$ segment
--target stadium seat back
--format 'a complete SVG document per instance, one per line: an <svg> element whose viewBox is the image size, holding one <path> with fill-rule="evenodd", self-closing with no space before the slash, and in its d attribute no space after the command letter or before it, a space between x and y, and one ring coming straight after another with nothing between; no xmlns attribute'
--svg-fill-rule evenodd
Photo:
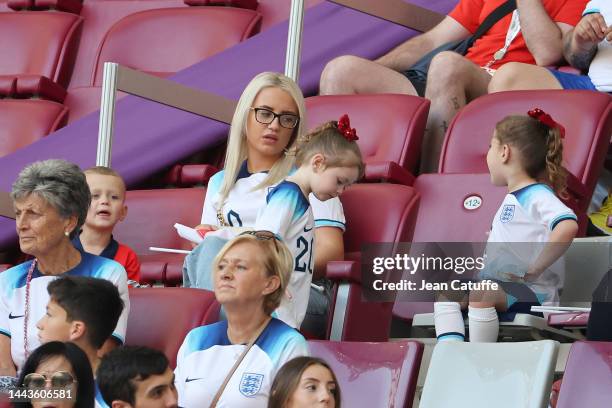
<svg viewBox="0 0 612 408"><path fill-rule="evenodd" d="M440 342L435 346L427 374L420 403L420 408L445 408L452 406L479 408L547 408L558 350L558 343L550 340L531 342L503 343L482 343Z"/></svg>
<svg viewBox="0 0 612 408"><path fill-rule="evenodd" d="M573 343L567 361L556 408L572 408L577 407L602 408L610 406L612 399L612 342L593 342L582 341Z"/></svg>
<svg viewBox="0 0 612 408"><path fill-rule="evenodd" d="M421 143L429 109L429 101L423 98L405 95L382 94L378 95L341 95L315 96L306 99L309 129L331 120L337 121L343 114L349 114L351 127L356 129L359 138L357 142L366 163L394 162L411 172L415 172L421 148Z"/></svg>
<svg viewBox="0 0 612 408"><path fill-rule="evenodd" d="M385 341L388 337L391 319L392 302L369 302L362 299L361 271L359 264L364 245L376 243L394 243L411 241L419 202L419 194L411 187L394 184L357 184L346 190L341 197L348 228L344 234L345 262L334 263L334 276L330 276L330 265L328 265L328 277L340 282L335 291L333 302L333 316L330 320L329 335L332 340L359 341ZM351 265L351 261L357 262Z"/></svg>
<svg viewBox="0 0 612 408"><path fill-rule="evenodd" d="M154 282L161 281L172 285L181 283L181 273L183 261L185 255L181 254L152 252L148 250L150 246L177 249L192 250L189 241L179 237L173 225L178 223L192 227L200 223L205 193L203 188L185 189L133 190L126 193L126 201L129 211L128 215L124 221L117 224L114 233L115 238L120 242L130 246L137 254L141 262L141 276L143 282Z"/></svg>
<svg viewBox="0 0 612 408"><path fill-rule="evenodd" d="M36 100L2 99L0 102L0 157L7 155L38 140L66 124L68 115L68 110L65 106L55 102L43 100Z"/></svg>
<svg viewBox="0 0 612 408"><path fill-rule="evenodd" d="M486 155L491 137L496 123L508 115L525 115L528 110L538 107L548 113L566 129L564 144L564 165L586 189L586 199L582 203L588 205L607 152L612 132L612 98L605 93L599 92L572 90L518 91L494 93L476 99L466 106L456 115L447 132L439 167L441 173L487 173Z"/></svg>
<svg viewBox="0 0 612 408"><path fill-rule="evenodd" d="M0 43L0 75L17 75L22 74L44 76L64 87L68 86L73 65L77 50L83 19L77 15L61 12L30 11L26 12L14 12L0 12L0 35L3 39Z"/></svg>
<svg viewBox="0 0 612 408"><path fill-rule="evenodd" d="M126 338L126 344L147 346L164 352L170 362L171 368L175 367L177 353L186 335L191 329L218 321L220 306L217 302L213 292L200 289L188 288L129 288L130 306Z"/></svg>
<svg viewBox="0 0 612 408"><path fill-rule="evenodd" d="M100 45L94 70L93 85L102 85L104 62L111 61L135 69L161 76L167 76L196 63L244 40L256 33L262 16L253 10L218 7L172 8L148 10L126 16L111 27Z"/></svg>
<svg viewBox="0 0 612 408"><path fill-rule="evenodd" d="M329 364L338 380L342 398L342 405L349 407L387 407L408 408L412 407L419 369L423 351L423 344L415 341L404 341L376 343L370 342L352 342L314 341L310 340L308 345L311 355L322 359Z"/></svg>

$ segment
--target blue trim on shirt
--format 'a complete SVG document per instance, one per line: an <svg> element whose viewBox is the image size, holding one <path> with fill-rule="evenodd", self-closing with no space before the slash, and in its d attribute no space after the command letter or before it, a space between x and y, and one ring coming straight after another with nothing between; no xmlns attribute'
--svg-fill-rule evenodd
<svg viewBox="0 0 612 408"><path fill-rule="evenodd" d="M102 408L110 408L104 399L99 388L97 381L94 381L95 395L95 402Z"/></svg>
<svg viewBox="0 0 612 408"><path fill-rule="evenodd" d="M582 15L582 16L586 16L587 14L600 13L601 13L600 9L598 8L588 8L590 9L585 9Z"/></svg>
<svg viewBox="0 0 612 408"><path fill-rule="evenodd" d="M0 334L6 335L6 336L10 338L11 337L11 333L8 331L1 328L0 329Z"/></svg>
<svg viewBox="0 0 612 408"><path fill-rule="evenodd" d="M573 214L563 214L554 219L551 223L550 230L552 231L556 226L558 224L562 221L567 220L573 220L577 222L577 216Z"/></svg>
<svg viewBox="0 0 612 408"><path fill-rule="evenodd" d="M554 195L553 190L548 185L541 183L535 183L509 193L514 195L517 200L522 207L527 207L531 200L534 195L541 191L545 191Z"/></svg>
<svg viewBox="0 0 612 408"><path fill-rule="evenodd" d="M315 227L320 227L327 226L339 228L344 231L346 230L346 226L345 223L336 220L326 219L315 219Z"/></svg>
<svg viewBox="0 0 612 408"><path fill-rule="evenodd" d="M293 207L294 211L292 219L292 222L296 222L299 218L303 216L310 207L310 203L308 199L304 194L301 189L296 183L284 180L270 190L266 197L266 203L269 204L274 199L286 206Z"/></svg>

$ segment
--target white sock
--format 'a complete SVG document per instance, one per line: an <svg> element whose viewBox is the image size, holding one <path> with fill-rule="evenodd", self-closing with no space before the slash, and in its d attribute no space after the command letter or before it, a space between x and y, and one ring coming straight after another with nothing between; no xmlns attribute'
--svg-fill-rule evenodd
<svg viewBox="0 0 612 408"><path fill-rule="evenodd" d="M453 302L434 302L434 317L436 334L438 341L456 341L463 342L465 338L465 331L464 322L459 303Z"/></svg>
<svg viewBox="0 0 612 408"><path fill-rule="evenodd" d="M469 330L469 342L497 342L499 330L499 320L495 307L479 308L469 306L468 310Z"/></svg>

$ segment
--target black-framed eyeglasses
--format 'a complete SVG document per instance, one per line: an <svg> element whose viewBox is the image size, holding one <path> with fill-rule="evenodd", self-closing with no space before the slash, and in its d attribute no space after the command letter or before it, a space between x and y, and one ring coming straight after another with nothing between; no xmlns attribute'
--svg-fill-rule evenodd
<svg viewBox="0 0 612 408"><path fill-rule="evenodd" d="M77 381L72 374L66 371L58 371L49 375L37 373L32 373L28 374L24 377L23 384L24 387L30 389L41 389L46 387L48 382L52 388L64 388L76 383Z"/></svg>
<svg viewBox="0 0 612 408"><path fill-rule="evenodd" d="M278 117L280 126L288 129L292 129L296 127L299 122L300 117L294 114L284 113L278 114L269 109L265 108L254 108L249 108L255 112L255 117L256 121L262 124L269 124L273 122Z"/></svg>
<svg viewBox="0 0 612 408"><path fill-rule="evenodd" d="M241 235L249 235L253 236L258 240L263 240L265 241L272 240L274 244L275 249L278 254L279 250L277 243L278 237L273 232L265 230L255 230L253 231L246 231L240 234Z"/></svg>

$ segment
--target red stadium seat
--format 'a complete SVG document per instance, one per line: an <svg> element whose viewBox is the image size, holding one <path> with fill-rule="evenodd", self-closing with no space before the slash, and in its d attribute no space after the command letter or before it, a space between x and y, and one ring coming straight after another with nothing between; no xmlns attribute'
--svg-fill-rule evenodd
<svg viewBox="0 0 612 408"><path fill-rule="evenodd" d="M126 197L129 213L125 220L117 225L114 232L115 238L120 242L130 246L137 254L141 262L141 282L161 282L172 285L182 284L182 267L184 255L167 253L154 253L148 250L150 246L178 249L192 250L189 242L179 237L173 225L179 223L190 226L194 226L200 223L205 193L204 189L188 189L140 190L128 191Z"/></svg>
<svg viewBox="0 0 612 408"><path fill-rule="evenodd" d="M312 356L321 358L329 364L337 377L342 396L342 405L350 407L387 407L408 408L412 407L423 350L423 344L415 341L404 341L377 343L357 342L309 341L309 349Z"/></svg>
<svg viewBox="0 0 612 408"><path fill-rule="evenodd" d="M98 86L102 84L103 63L110 61L161 76L167 76L238 43L248 38L257 32L261 18L258 12L244 9L216 7L204 7L190 8L182 7L142 11L125 17L112 26L103 40L97 55L92 84Z"/></svg>
<svg viewBox="0 0 612 408"><path fill-rule="evenodd" d="M10 8L17 11L32 10L38 11L45 10L53 10L78 14L80 13L82 6L82 0L8 0L7 5Z"/></svg>
<svg viewBox="0 0 612 408"><path fill-rule="evenodd" d="M38 140L66 124L68 115L68 110L65 106L55 102L42 100L38 100L0 99L0 157L11 153L25 146Z"/></svg>
<svg viewBox="0 0 612 408"><path fill-rule="evenodd" d="M32 75L45 77L65 88L69 82L75 57L83 19L77 15L61 12L6 12L0 13L0 36L5 39L0 43L0 75Z"/></svg>
<svg viewBox="0 0 612 408"><path fill-rule="evenodd" d="M345 261L330 262L327 267L327 277L337 283L332 302L333 316L329 319L328 336L332 340L355 341L384 341L388 339L393 302L369 302L362 299L362 274L359 262L362 255L363 245L370 243L394 243L411 241L420 197L415 190L407 186L392 184L357 184L345 191L341 197L345 215L347 228L344 235Z"/></svg>
<svg viewBox="0 0 612 408"><path fill-rule="evenodd" d="M612 400L612 342L591 342L581 341L573 344L566 365L556 408L573 408L578 407L601 408L609 407Z"/></svg>
<svg viewBox="0 0 612 408"><path fill-rule="evenodd" d="M455 117L448 130L440 160L439 173L488 173L485 157L495 124L509 114L523 114L535 107L539 107L548 113L565 127L566 135L564 142L564 166L573 174L584 189L579 196L579 211L586 211L598 177L603 165L612 132L612 98L605 93L573 90L549 91L519 91L495 93L478 98L462 109Z"/></svg>
<svg viewBox="0 0 612 408"><path fill-rule="evenodd" d="M306 99L308 126L309 130L325 122L332 120L337 120L345 113L349 115L352 127L356 128L359 139L358 143L367 167L366 178L370 178L374 181L382 179L387 180L392 179L391 175L384 172L377 174L371 174L371 169L376 167L388 169L385 165L391 162L396 164L412 173L416 172L421 149L421 142L426 123L429 110L429 101L423 98L404 95L381 94L379 95L349 95L315 96Z"/></svg>
<svg viewBox="0 0 612 408"><path fill-rule="evenodd" d="M200 289L188 288L129 288L130 306L126 337L126 344L147 346L164 352L170 362L171 368L175 367L177 353L186 335L191 329L218 321L220 306L217 302L213 292Z"/></svg>
<svg viewBox="0 0 612 408"><path fill-rule="evenodd" d="M287 20L290 14L291 2L286 0L259 0L259 4L257 9L262 15L262 31L263 31L274 25ZM306 9L324 1L322 0L304 0L304 7Z"/></svg>

